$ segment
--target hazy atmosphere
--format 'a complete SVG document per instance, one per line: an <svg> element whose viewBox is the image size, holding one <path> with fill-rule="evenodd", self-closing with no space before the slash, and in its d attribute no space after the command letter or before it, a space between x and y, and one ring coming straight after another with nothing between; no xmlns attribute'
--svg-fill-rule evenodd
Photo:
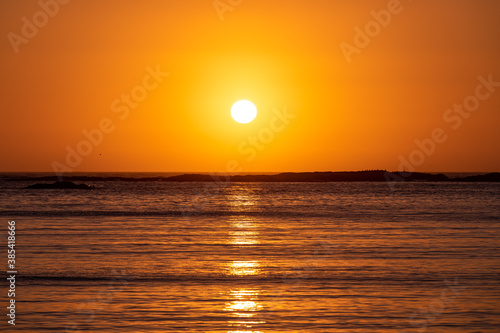
<svg viewBox="0 0 500 333"><path fill-rule="evenodd" d="M0 152L2 156L1 171L52 171L62 165L73 171L150 171L159 172L228 171L227 163L235 160L244 172L384 169L393 170L414 168L419 171L491 172L500 170L498 143L500 139L500 41L500 4L497 0L469 1L444 0L396 1L262 1L216 1L198 0L175 1L147 0L142 2L118 0L59 1L57 7L50 1L7 1L0 2L0 30L5 37L0 44L2 73L0 101L2 108ZM256 120L245 126L235 123L228 112L236 100L251 100L259 110ZM101 139L97 133L90 147L81 141L89 141L83 132L100 128L102 120L106 129ZM276 122L274 109L290 117ZM434 129L442 129L437 140L432 137ZM38 15L42 8L45 2L49 14ZM484 80L491 83L478 89Z"/></svg>
<svg viewBox="0 0 500 333"><path fill-rule="evenodd" d="M500 333L500 0L0 0L0 106L0 245L4 270L0 287L0 332L10 332L293 333Z"/></svg>

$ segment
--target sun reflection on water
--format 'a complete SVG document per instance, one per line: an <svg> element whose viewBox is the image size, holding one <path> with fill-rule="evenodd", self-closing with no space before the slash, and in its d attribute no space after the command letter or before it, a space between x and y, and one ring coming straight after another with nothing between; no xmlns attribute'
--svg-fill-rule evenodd
<svg viewBox="0 0 500 333"><path fill-rule="evenodd" d="M260 266L259 262L255 261L234 261L229 263L229 265L228 270L230 275L245 276L256 275L260 273Z"/></svg>
<svg viewBox="0 0 500 333"><path fill-rule="evenodd" d="M260 242L257 238L259 233L255 231L232 231L228 234L232 237L230 243L234 245L244 245L257 244Z"/></svg>
<svg viewBox="0 0 500 333"><path fill-rule="evenodd" d="M258 289L240 288L235 287L225 293L227 301L225 303L224 311L228 313L229 317L227 321L228 325L231 329L226 333L264 333L256 328L260 325L265 324L261 317L263 305L259 299L259 295L262 291ZM236 218L230 221L230 230L228 234L227 244L235 246L239 248L251 248L252 246L260 243L258 225L256 221L252 218ZM230 276L243 277L253 277L261 274L261 263L257 260L247 260L255 258L246 256L226 263L226 274ZM240 192L229 196L229 203L235 210L242 210L247 206L254 206L256 197L245 194Z"/></svg>
<svg viewBox="0 0 500 333"><path fill-rule="evenodd" d="M228 201L227 201L230 206L238 208L242 208L246 206L254 206L256 203L254 199L256 199L254 195L251 195L246 193L242 193L238 191L237 192L229 194L228 197Z"/></svg>
<svg viewBox="0 0 500 333"><path fill-rule="evenodd" d="M259 295L259 291L255 289L254 290L248 289L236 289L230 291L228 295L230 302L226 302L224 310L230 313L232 319L228 320L228 325L246 329L244 330L228 331L228 333L244 332L255 333L260 333L263 331L248 330L256 325L266 323L257 317L263 306L258 297Z"/></svg>
<svg viewBox="0 0 500 333"><path fill-rule="evenodd" d="M230 221L231 227L232 230L229 231L228 244L235 245L242 245L242 246L260 244L258 226L255 220L251 218L237 218Z"/></svg>

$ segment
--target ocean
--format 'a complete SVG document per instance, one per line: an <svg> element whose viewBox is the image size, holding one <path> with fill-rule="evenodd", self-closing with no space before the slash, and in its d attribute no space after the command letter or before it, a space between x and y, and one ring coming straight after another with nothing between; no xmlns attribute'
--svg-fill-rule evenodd
<svg viewBox="0 0 500 333"><path fill-rule="evenodd" d="M500 332L500 183L460 183L402 182L389 186L385 183L218 183L106 180L90 182L98 188L91 190L30 190L23 187L39 182L4 173L0 179L1 245L6 268L8 221L15 221L15 326L8 323L7 268L3 270L1 332L209 332L239 333L306 332L464 332Z"/></svg>

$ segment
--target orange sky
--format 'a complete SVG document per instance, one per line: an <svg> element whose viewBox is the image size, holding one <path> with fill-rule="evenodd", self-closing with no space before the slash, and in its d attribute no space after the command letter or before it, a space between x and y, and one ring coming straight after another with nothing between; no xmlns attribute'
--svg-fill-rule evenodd
<svg viewBox="0 0 500 333"><path fill-rule="evenodd" d="M420 171L500 171L500 1L424 0L347 1L325 0L306 1L232 0L210 0L149 0L63 1L56 7L56 0L28 1L0 1L1 73L0 171L53 171L54 167L75 171L161 171L200 172L240 170L244 172L354 170L365 169L412 169ZM230 116L231 104L242 99L252 100L259 110L256 120L248 124L237 124ZM465 102L472 111L446 111ZM94 134L93 143L83 134L84 130ZM128 103L121 98L134 95ZM74 151L68 160L68 149Z"/></svg>

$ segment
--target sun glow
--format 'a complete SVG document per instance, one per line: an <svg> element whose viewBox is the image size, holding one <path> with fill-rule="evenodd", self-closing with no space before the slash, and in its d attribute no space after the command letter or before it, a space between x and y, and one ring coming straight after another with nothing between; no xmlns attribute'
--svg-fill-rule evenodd
<svg viewBox="0 0 500 333"><path fill-rule="evenodd" d="M248 123L254 120L257 114L257 110L255 105L251 102L247 100L241 100L235 103L234 103L231 109L231 115L236 122L244 124Z"/></svg>

